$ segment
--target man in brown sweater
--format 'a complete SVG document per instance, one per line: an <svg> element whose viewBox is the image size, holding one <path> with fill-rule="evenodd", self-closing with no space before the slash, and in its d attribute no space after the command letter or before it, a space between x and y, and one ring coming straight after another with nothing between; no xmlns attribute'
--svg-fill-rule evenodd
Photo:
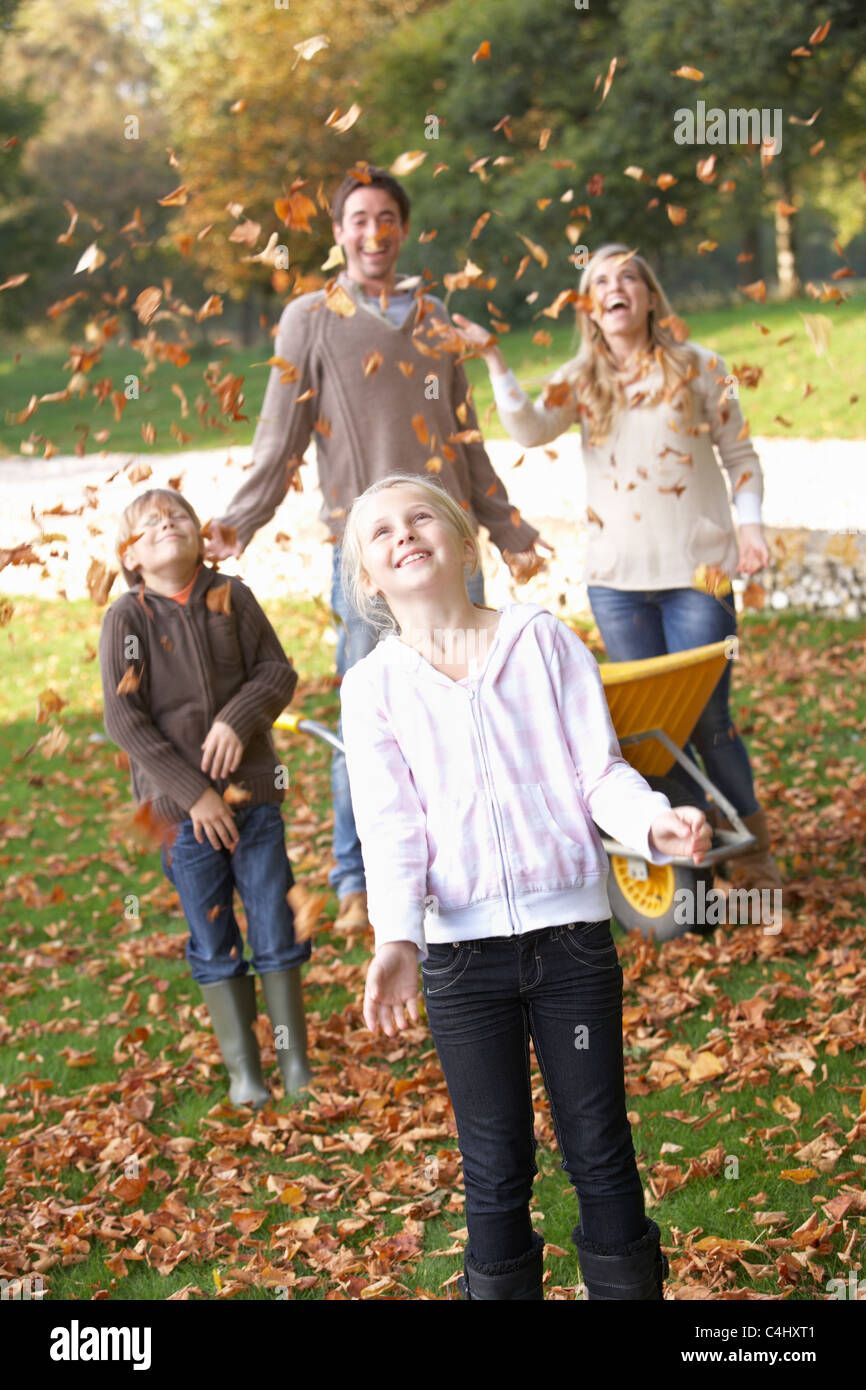
<svg viewBox="0 0 866 1390"><path fill-rule="evenodd" d="M542 563L534 548L539 533L512 507L483 447L460 356L462 344L441 301L426 292L417 279L396 279L396 263L409 229L409 200L403 187L389 175L372 167L349 174L336 193L333 206L333 235L345 254L346 268L328 288L293 300L282 313L274 348L275 357L253 445L254 466L219 521L211 524L209 554L217 559L240 554L255 533L276 511L314 433L323 506L320 516L335 544L331 606L338 619L337 672L340 676L375 647L376 634L353 610L340 583L340 542L348 507L372 482L395 471L433 473L476 523L485 526L518 581L529 577ZM335 753L332 769L335 868L329 878L340 899L339 927L349 928L367 925L363 859L354 823L344 757ZM483 604L483 575L468 581L471 601Z"/></svg>

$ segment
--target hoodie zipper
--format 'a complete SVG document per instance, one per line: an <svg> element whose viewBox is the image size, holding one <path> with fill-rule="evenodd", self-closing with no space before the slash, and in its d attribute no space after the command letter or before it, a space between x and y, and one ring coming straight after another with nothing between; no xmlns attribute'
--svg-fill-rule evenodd
<svg viewBox="0 0 866 1390"><path fill-rule="evenodd" d="M493 787L493 782L490 770L480 704L480 686L467 691L474 725L478 739L484 776L489 792L500 863L500 876L504 889L504 897L511 935L519 934L513 913L506 858L503 849L503 837L499 810Z"/></svg>

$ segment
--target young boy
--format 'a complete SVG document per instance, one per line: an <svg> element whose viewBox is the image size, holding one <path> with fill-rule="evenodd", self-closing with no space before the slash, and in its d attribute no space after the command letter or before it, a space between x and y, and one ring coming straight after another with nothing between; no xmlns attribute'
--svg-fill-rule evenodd
<svg viewBox="0 0 866 1390"><path fill-rule="evenodd" d="M178 892L189 927L186 956L207 1005L231 1082L231 1103L261 1105L269 1100L253 1026L256 1017L255 984L243 955L243 941L232 909L235 887L246 911L253 964L260 975L287 1094L310 1082L299 965L310 957L310 943L294 941L294 917L285 895L294 882L286 852L280 807L285 781L270 732L273 721L291 700L298 678L260 607L245 584L204 565L201 526L192 506L178 493L151 489L134 500L122 515L116 549L130 590L107 609L99 641L107 734L129 755L134 798L168 827L162 854L163 870ZM223 795L231 783L231 806Z"/></svg>

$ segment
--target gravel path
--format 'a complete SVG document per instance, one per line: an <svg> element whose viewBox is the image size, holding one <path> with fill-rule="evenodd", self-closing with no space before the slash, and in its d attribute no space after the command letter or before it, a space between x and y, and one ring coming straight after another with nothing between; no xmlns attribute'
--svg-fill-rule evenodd
<svg viewBox="0 0 866 1390"><path fill-rule="evenodd" d="M143 486L166 486L168 478L183 474L181 487L204 519L225 509L251 457L250 446L167 455L56 456L49 460L14 457L0 460L3 505L0 520L0 549L31 540L40 532L31 515L62 504L66 509L78 509L89 495L94 503L79 516L43 516L44 531L60 535L45 566L7 566L0 577L0 592L84 597L86 573L91 557L113 563L113 540L119 512ZM514 503L557 549L548 571L520 590L520 597L556 607L565 593L570 610L580 609L585 599L581 577L585 537L582 464L578 434L569 434L548 449L527 450L522 465L513 468L523 451L511 441L489 441L487 450ZM765 472L764 520L769 529L866 534L866 441L775 439L755 439ZM329 598L332 549L318 520L320 501L313 450L302 474L304 493L290 493L274 521L257 534L240 563L222 566L228 571L238 570L261 598L295 592ZM517 595L494 550L484 557L489 600L498 603ZM153 473L146 483L131 484L123 470L133 462L149 463ZM279 532L291 538L278 544Z"/></svg>

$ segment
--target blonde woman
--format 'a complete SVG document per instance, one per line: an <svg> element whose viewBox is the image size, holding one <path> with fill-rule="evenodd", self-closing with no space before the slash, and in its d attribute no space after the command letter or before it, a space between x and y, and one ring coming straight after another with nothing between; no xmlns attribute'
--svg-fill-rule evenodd
<svg viewBox="0 0 866 1390"><path fill-rule="evenodd" d="M482 327L454 314L454 323L487 364L500 416L510 435L527 447L545 444L580 422L586 481L588 536L586 576L591 607L611 661L641 659L725 639L737 631L730 576L755 574L770 560L761 525L762 472L738 405L735 383L718 355L685 340L660 283L644 259L622 244L607 244L594 253L581 278L578 318L582 341L578 356L558 370L538 401L531 402L510 372L494 339ZM734 805L756 838L755 849L731 862L731 875L742 888L779 888L782 882L771 853L765 817L756 800L749 757L729 713L730 671L728 667L691 735L709 776ZM722 469L727 473L739 522L736 531Z"/></svg>

